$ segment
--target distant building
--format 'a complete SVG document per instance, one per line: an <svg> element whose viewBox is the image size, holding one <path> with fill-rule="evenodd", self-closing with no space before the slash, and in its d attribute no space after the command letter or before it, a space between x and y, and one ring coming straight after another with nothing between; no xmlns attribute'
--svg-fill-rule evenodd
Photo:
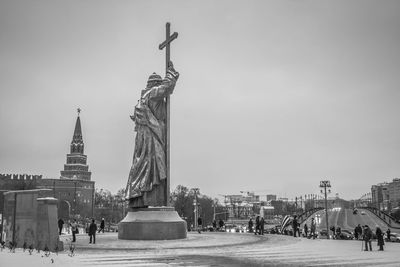
<svg viewBox="0 0 400 267"><path fill-rule="evenodd" d="M274 200L277 200L277 196L275 195L270 194L266 195L266 198L267 202Z"/></svg>
<svg viewBox="0 0 400 267"><path fill-rule="evenodd" d="M377 208L381 210L386 210L388 209L390 204L389 201L389 197L388 188L389 184L385 182L386 183L382 183L375 185L374 184L371 188L371 197L372 205Z"/></svg>
<svg viewBox="0 0 400 267"><path fill-rule="evenodd" d="M371 201L373 206L379 209L383 210L387 210L389 211L394 208L400 206L400 178L395 178L390 182L386 182L371 186Z"/></svg>
<svg viewBox="0 0 400 267"><path fill-rule="evenodd" d="M260 209L260 196L255 194L254 192L246 192L246 195L225 195L225 206L227 209L229 218L234 220L239 219L247 219L259 213Z"/></svg>
<svg viewBox="0 0 400 267"><path fill-rule="evenodd" d="M78 110L78 115L72 140L70 147L70 152L67 156L66 163L59 179L51 178L42 178L42 175L36 175L0 174L0 213L2 213L4 200L2 192L13 190L44 189L51 189L53 197L58 199L58 215L62 218L76 217L89 218L93 216L94 202L95 182L91 180L91 173L87 164L87 157L84 153L84 145L82 136L81 123L79 115L80 110Z"/></svg>

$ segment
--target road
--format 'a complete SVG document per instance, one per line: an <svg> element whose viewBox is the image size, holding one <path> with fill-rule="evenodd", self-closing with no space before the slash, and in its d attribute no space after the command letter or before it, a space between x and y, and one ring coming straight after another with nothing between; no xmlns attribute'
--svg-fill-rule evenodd
<svg viewBox="0 0 400 267"><path fill-rule="evenodd" d="M362 226L367 225L374 230L377 225L384 231L386 231L388 227L383 221L374 214L367 210L359 210L357 214L353 214L353 210L351 209L335 208L328 211L328 219L329 227L334 226L336 227L339 226L343 229L349 230L353 232L355 227L359 224ZM326 229L325 211L319 211L305 221L310 225L311 217L315 217L317 224L317 230ZM391 232L400 232L400 230L391 228Z"/></svg>

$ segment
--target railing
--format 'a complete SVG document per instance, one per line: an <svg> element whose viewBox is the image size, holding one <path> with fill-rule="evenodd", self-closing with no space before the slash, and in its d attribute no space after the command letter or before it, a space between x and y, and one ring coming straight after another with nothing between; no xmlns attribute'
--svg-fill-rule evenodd
<svg viewBox="0 0 400 267"><path fill-rule="evenodd" d="M368 210L373 213L390 227L392 228L399 229L400 229L400 223L392 216L374 207L364 207L361 209L365 209ZM397 225L394 225L395 224Z"/></svg>
<svg viewBox="0 0 400 267"><path fill-rule="evenodd" d="M324 208L320 207L316 208L314 208L307 210L298 216L298 220L299 224L303 223L305 221L316 212L322 210L324 210Z"/></svg>

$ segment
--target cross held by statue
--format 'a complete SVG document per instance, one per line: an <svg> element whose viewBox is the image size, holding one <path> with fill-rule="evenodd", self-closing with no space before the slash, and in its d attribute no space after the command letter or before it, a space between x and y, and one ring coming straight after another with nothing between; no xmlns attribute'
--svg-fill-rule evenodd
<svg viewBox="0 0 400 267"><path fill-rule="evenodd" d="M177 32L174 32L171 36L170 33L170 24L168 21L166 24L166 38L164 42L163 42L159 45L159 49L162 50L165 46L166 50L166 71L168 70L170 59L170 43L179 36Z"/></svg>
<svg viewBox="0 0 400 267"><path fill-rule="evenodd" d="M170 185L170 98L168 95L166 98L166 141L165 139L166 147L166 177L166 183L165 192L166 198L164 203L165 207L169 205ZM170 24L168 21L166 24L166 38L164 42L163 42L159 45L159 49L161 50L166 47L166 72L167 74L170 62L170 43L179 36L177 32L174 32L171 36L170 33Z"/></svg>

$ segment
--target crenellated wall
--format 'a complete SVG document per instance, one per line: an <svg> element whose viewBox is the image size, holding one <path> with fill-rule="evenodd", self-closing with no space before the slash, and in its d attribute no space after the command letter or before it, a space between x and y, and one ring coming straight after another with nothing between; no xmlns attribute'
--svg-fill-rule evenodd
<svg viewBox="0 0 400 267"><path fill-rule="evenodd" d="M42 180L42 175L15 174L0 174L0 213L3 213L4 207L4 198L3 193L12 190L24 190L35 189L37 188L37 184Z"/></svg>

